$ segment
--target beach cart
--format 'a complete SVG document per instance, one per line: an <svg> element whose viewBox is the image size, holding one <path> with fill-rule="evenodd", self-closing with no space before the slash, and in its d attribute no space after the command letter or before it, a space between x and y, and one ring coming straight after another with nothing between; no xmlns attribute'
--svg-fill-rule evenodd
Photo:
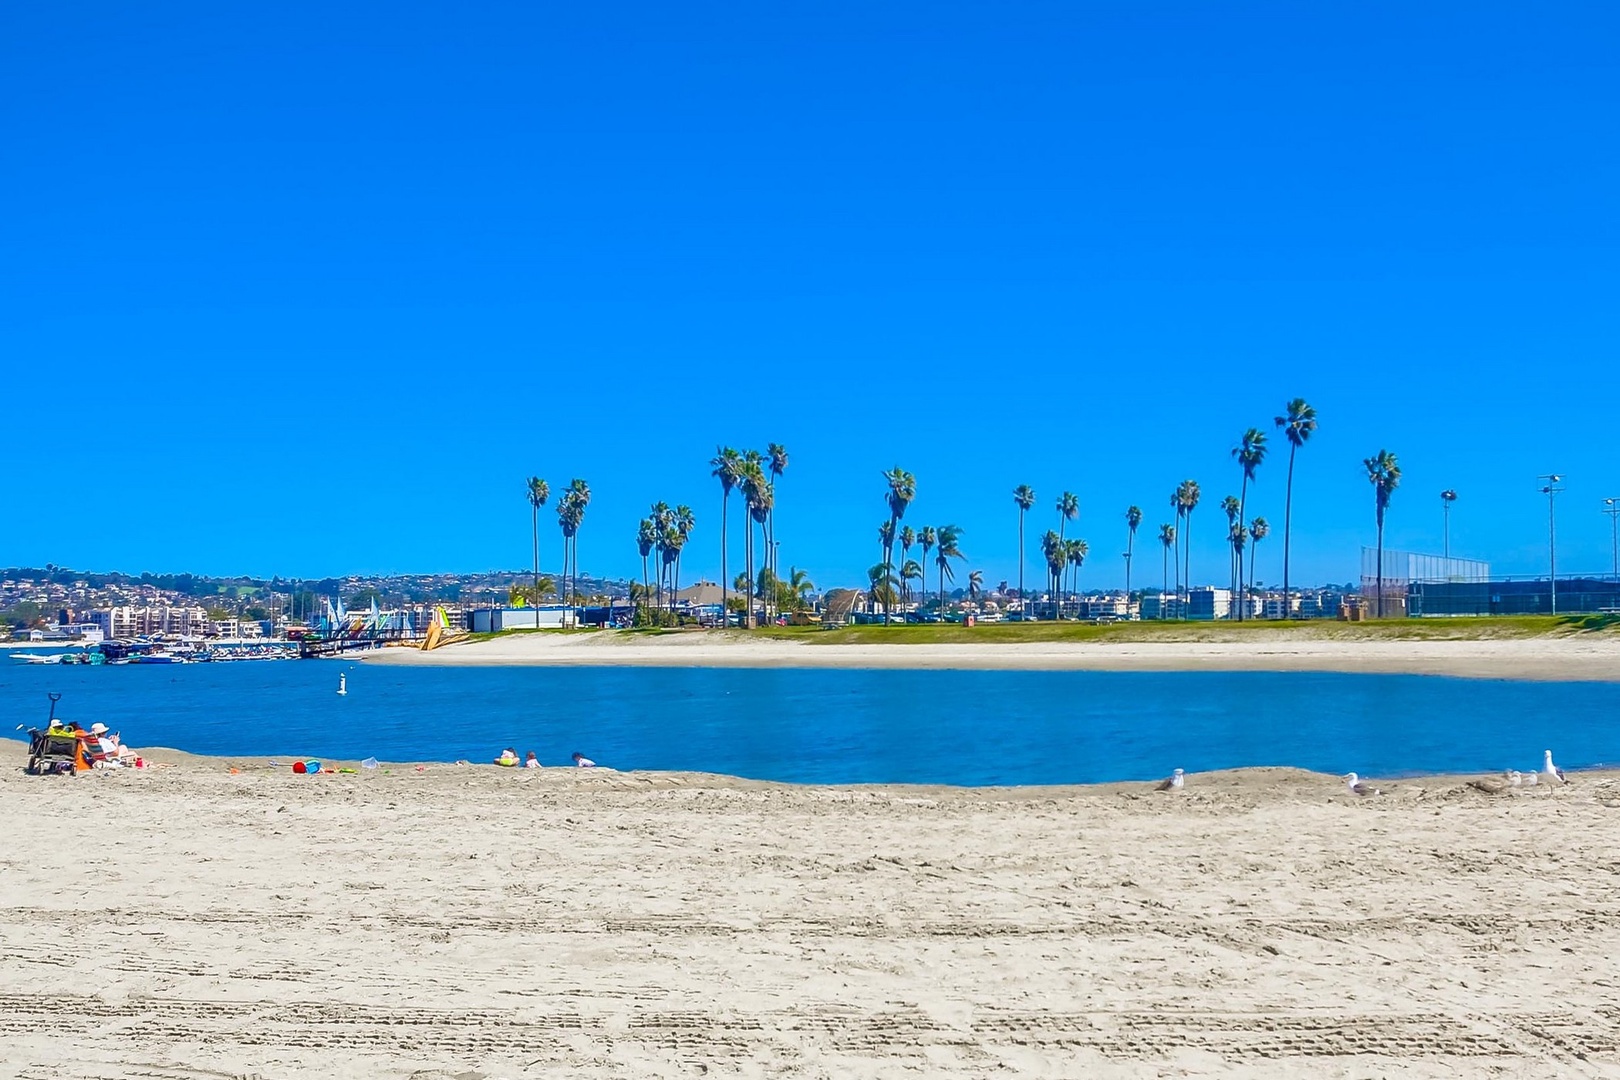
<svg viewBox="0 0 1620 1080"><path fill-rule="evenodd" d="M30 749L25 771L32 775L72 774L80 767L83 760L78 738L74 733L58 727L54 716L56 705L62 695L55 693L48 694L51 704L50 715L45 729L30 729Z"/></svg>

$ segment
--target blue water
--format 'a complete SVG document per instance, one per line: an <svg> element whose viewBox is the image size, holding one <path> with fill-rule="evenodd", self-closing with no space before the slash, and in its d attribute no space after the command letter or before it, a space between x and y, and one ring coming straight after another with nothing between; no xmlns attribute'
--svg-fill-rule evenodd
<svg viewBox="0 0 1620 1080"><path fill-rule="evenodd" d="M974 785L1078 783L1161 777L1177 766L1192 771L1267 764L1374 775L1537 768L1548 746L1566 768L1620 760L1619 685L1468 680L1415 676L1285 673L1176 673L402 667L321 661L106 667L23 666L0 655L0 717L5 735L46 718L48 689L64 694L59 712L86 725L104 721L132 744L247 757L489 761L506 745L561 766L575 750L620 769L697 770L803 783L916 782ZM335 694L339 671L347 672L349 695Z"/></svg>

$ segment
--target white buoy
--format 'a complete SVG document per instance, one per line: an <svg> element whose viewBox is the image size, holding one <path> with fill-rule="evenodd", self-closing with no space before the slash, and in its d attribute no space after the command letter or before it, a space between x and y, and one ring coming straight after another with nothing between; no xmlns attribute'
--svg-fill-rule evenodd
<svg viewBox="0 0 1620 1080"><path fill-rule="evenodd" d="M340 679L339 686L336 692L339 695L346 695L346 673L340 673Z"/></svg>

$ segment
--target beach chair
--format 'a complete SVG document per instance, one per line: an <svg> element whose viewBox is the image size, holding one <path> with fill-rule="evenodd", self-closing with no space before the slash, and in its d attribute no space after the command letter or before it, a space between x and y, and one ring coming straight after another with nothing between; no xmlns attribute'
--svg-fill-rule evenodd
<svg viewBox="0 0 1620 1080"><path fill-rule="evenodd" d="M30 733L30 747L26 770L31 775L71 774L79 768L81 762L88 763L81 753L78 739L72 734L53 729L44 730L32 729Z"/></svg>

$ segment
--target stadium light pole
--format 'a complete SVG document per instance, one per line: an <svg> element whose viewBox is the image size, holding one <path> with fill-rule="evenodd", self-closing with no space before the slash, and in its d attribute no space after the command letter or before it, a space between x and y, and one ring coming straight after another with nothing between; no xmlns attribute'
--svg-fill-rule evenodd
<svg viewBox="0 0 1620 1080"><path fill-rule="evenodd" d="M1613 575L1616 580L1620 580L1620 498L1605 498L1604 503L1606 508L1602 511L1611 518L1611 541L1613 552Z"/></svg>
<svg viewBox="0 0 1620 1080"><path fill-rule="evenodd" d="M1454 489L1446 489L1439 494L1442 501L1444 523L1443 528L1443 551L1444 557L1449 563L1449 510L1451 503L1456 500L1457 494ZM1448 576L1450 571L1449 565L1447 570Z"/></svg>
<svg viewBox="0 0 1620 1080"><path fill-rule="evenodd" d="M1549 482L1539 490L1548 496L1549 504L1549 546L1550 574L1549 578L1551 614L1556 615L1556 540L1554 502L1556 495L1565 489L1557 486L1563 478L1557 474L1545 474L1537 478Z"/></svg>

